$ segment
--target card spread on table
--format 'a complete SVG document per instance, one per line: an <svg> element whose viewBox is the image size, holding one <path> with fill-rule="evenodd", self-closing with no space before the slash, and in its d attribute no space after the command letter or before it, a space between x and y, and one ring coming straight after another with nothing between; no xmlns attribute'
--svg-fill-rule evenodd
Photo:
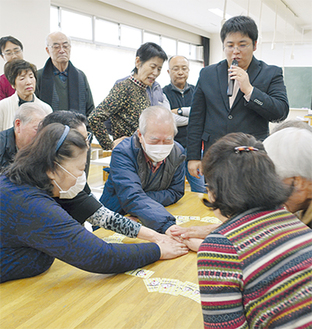
<svg viewBox="0 0 312 329"><path fill-rule="evenodd" d="M122 243L122 240L127 237L126 236L122 234L116 233L114 233L114 234L108 237L104 237L103 240L108 243Z"/></svg>
<svg viewBox="0 0 312 329"><path fill-rule="evenodd" d="M116 237L111 236L107 237L103 237L105 238L101 239L107 243L121 243L119 244L124 243L119 239L114 238Z"/></svg>
<svg viewBox="0 0 312 329"><path fill-rule="evenodd" d="M154 274L154 271L147 270L143 269L137 269L135 270L130 271L126 272L125 273L125 274L141 278L146 279L148 278Z"/></svg>
<svg viewBox="0 0 312 329"><path fill-rule="evenodd" d="M160 282L159 293L165 293L174 295L178 295L176 293L177 288L180 284L180 281L175 279L162 279L162 280L161 284Z"/></svg>
<svg viewBox="0 0 312 329"><path fill-rule="evenodd" d="M157 278L149 278L143 280L148 292L156 292L178 296L180 295L191 299L200 304L200 298L199 285L188 281L184 282L175 279Z"/></svg>
<svg viewBox="0 0 312 329"><path fill-rule="evenodd" d="M218 218L214 217L211 217L207 216L200 219L202 220L200 221L204 222L218 224L222 223Z"/></svg>
<svg viewBox="0 0 312 329"><path fill-rule="evenodd" d="M160 285L162 281L162 279L160 278L148 278L143 280L148 291L149 292L158 292Z"/></svg>
<svg viewBox="0 0 312 329"><path fill-rule="evenodd" d="M180 295L190 298L196 301L200 302L200 296L199 285L191 282L185 281L187 282L182 283L180 287L181 288Z"/></svg>
<svg viewBox="0 0 312 329"><path fill-rule="evenodd" d="M176 224L179 225L185 223L189 221L189 216L182 216L178 215L180 216L175 216L176 220Z"/></svg>

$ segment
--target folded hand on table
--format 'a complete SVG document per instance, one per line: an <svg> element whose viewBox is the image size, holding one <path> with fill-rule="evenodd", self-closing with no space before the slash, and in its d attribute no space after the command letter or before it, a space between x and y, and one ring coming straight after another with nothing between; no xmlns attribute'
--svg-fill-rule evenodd
<svg viewBox="0 0 312 329"><path fill-rule="evenodd" d="M185 244L190 249L197 252L200 245L205 237L219 226L221 224L208 224L210 225L200 226L183 227L176 225L171 226L166 232L166 233L174 238L178 241L179 241Z"/></svg>

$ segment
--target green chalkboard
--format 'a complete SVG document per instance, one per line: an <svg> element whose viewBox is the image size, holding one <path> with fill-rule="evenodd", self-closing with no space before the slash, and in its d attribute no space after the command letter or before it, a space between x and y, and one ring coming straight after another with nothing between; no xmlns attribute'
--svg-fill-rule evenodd
<svg viewBox="0 0 312 329"><path fill-rule="evenodd" d="M285 67L284 72L285 82L290 108L311 108L312 90L312 67Z"/></svg>

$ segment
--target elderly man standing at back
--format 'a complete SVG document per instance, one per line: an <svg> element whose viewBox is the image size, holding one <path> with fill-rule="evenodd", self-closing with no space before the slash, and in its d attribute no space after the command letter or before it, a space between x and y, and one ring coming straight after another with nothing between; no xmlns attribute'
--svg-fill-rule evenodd
<svg viewBox="0 0 312 329"><path fill-rule="evenodd" d="M194 85L188 84L187 81L189 74L189 60L183 56L172 56L168 62L169 66L168 73L170 77L171 83L163 88L163 91L169 101L173 113L178 127L178 133L175 137L175 140L178 141L185 149L187 146L187 141L188 121L194 89ZM200 176L199 178L191 176L187 168L187 163L186 165L186 176L193 192L206 193L206 189L204 186L204 176Z"/></svg>
<svg viewBox="0 0 312 329"><path fill-rule="evenodd" d="M36 94L40 99L49 104L50 104L54 111L59 110L69 110L76 111L88 117L88 116L94 108L93 98L91 92L86 76L82 71L73 66L70 60L71 47L71 43L68 37L64 34L60 32L54 32L49 34L46 40L47 43L46 50L50 57L43 68L38 71L38 76Z"/></svg>
<svg viewBox="0 0 312 329"><path fill-rule="evenodd" d="M176 202L184 195L185 159L184 150L180 144L173 141L177 130L174 119L170 110L160 106L152 106L145 109L142 113L139 120L139 128L133 136L125 139L114 148L112 154L109 178L105 184L103 193L100 200L105 206L113 211L125 214L128 213L139 218L143 225L165 234L169 228L175 225L175 218L164 207Z"/></svg>
<svg viewBox="0 0 312 329"><path fill-rule="evenodd" d="M38 104L32 102L28 102L21 105L18 109L15 115L13 127L6 130L0 132L0 168L6 167L13 161L16 154L18 150L27 145L33 140L36 135L39 123L42 121L47 114Z"/></svg>

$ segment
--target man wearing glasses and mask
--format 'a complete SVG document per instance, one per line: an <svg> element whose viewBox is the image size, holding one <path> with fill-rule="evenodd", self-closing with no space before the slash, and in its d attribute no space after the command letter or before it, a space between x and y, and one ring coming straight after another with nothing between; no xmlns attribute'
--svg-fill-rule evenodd
<svg viewBox="0 0 312 329"><path fill-rule="evenodd" d="M282 121L287 117L289 110L288 101L281 68L267 64L255 58L252 53L257 49L258 30L255 22L248 16L237 16L225 21L220 34L226 58L217 64L208 66L201 71L194 94L189 121L187 151L188 168L191 175L197 177L199 173L202 174L201 159L201 152L202 142L204 142L204 152L218 139L231 132L242 132L253 135L260 140L264 140L269 134L269 121Z"/></svg>
<svg viewBox="0 0 312 329"><path fill-rule="evenodd" d="M185 158L183 146L173 140L177 130L173 115L170 110L161 106L150 106L143 111L139 119L139 128L131 137L126 138L113 149L110 166L110 173L104 186L104 190L100 200L106 208L121 214L129 214L138 218L143 225L161 233L170 235L170 230L175 224L175 217L168 212L165 207L177 202L184 195L185 169L184 162Z"/></svg>

